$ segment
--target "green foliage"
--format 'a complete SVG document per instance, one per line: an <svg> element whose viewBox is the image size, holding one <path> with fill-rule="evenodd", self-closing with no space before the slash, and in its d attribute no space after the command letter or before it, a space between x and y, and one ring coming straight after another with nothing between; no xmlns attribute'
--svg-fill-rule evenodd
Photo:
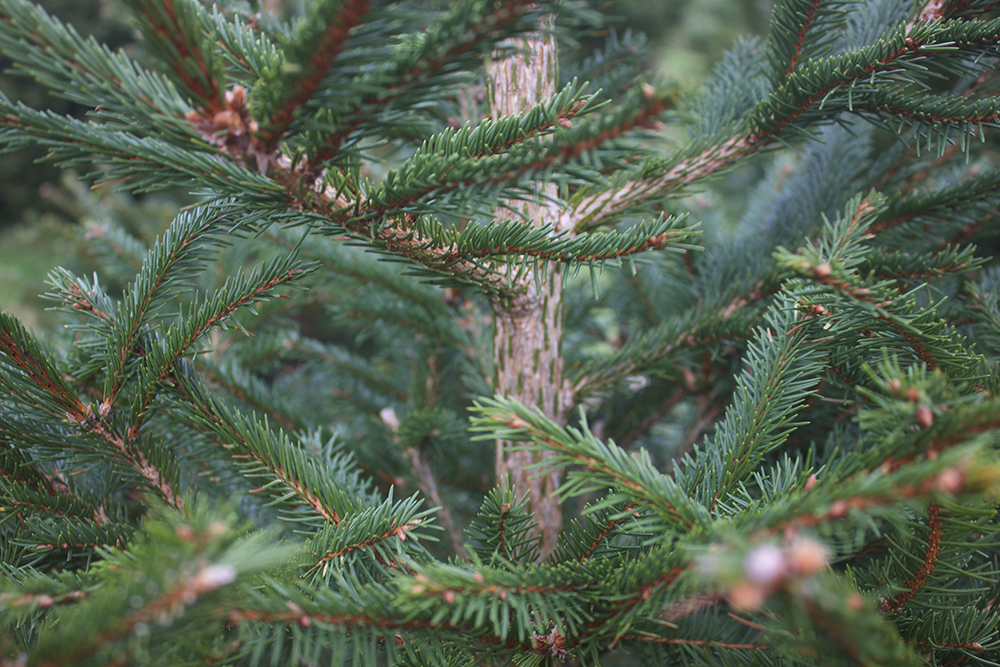
<svg viewBox="0 0 1000 667"><path fill-rule="evenodd" d="M551 15L564 45L592 28L595 15L577 2L316 2L294 23L193 0L134 0L128 3L156 60L144 65L79 34L26 0L0 0L0 46L22 74L95 111L81 120L0 98L3 149L45 146L49 159L131 192L187 187L198 199L170 222L106 220L79 240L102 271L52 270L49 295L64 327L35 333L10 313L0 314L0 647L2 665L198 664L519 665L589 664L820 665L999 664L997 506L1000 495L1000 313L993 219L1000 198L993 146L1000 30L989 3L780 2L767 40L739 41L695 96L644 81L642 37L612 34L597 55L565 66L554 96L510 118L483 120L474 98L489 61L519 57L517 45ZM511 356L493 348L493 321L531 313L536 301L550 303L565 328L537 329L535 355L519 374L564 378L555 414L493 391ZM544 546L545 513L493 471L498 442L515 442L546 478L569 523L552 550ZM559 223L522 219L527 204L556 206ZM745 203L737 213L724 195L741 178ZM556 348L559 366L541 366L542 350ZM557 264L568 287L554 291Z"/></svg>

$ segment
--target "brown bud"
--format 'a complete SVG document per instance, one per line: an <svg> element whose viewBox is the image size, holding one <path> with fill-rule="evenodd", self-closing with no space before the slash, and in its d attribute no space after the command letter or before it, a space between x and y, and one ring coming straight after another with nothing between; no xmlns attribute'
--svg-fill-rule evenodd
<svg viewBox="0 0 1000 667"><path fill-rule="evenodd" d="M906 395L906 400L913 402L917 402L920 398L919 392L916 388L912 387L907 390Z"/></svg>
<svg viewBox="0 0 1000 667"><path fill-rule="evenodd" d="M812 269L812 273L815 278L822 279L827 277L831 275L832 269L827 262L823 262L817 266Z"/></svg>
<svg viewBox="0 0 1000 667"><path fill-rule="evenodd" d="M961 471L954 467L951 467L944 470L937 476L936 485L940 490L953 494L961 490L964 484L964 476Z"/></svg>
<svg viewBox="0 0 1000 667"><path fill-rule="evenodd" d="M735 584L730 590L727 595L727 601L732 609L739 612L748 611L754 611L760 608L766 600L767 596L767 591L765 587L747 582Z"/></svg>
<svg viewBox="0 0 1000 667"><path fill-rule="evenodd" d="M804 486L805 490L810 490L816 485L817 481L817 476L813 473L807 480Z"/></svg>
<svg viewBox="0 0 1000 667"><path fill-rule="evenodd" d="M786 556L789 567L797 574L803 576L810 576L822 571L829 561L830 554L825 545L812 539L804 537L798 537L788 547Z"/></svg>
<svg viewBox="0 0 1000 667"><path fill-rule="evenodd" d="M931 409L925 404L921 404L916 411L916 419L921 428L928 428L933 424L934 418Z"/></svg>
<svg viewBox="0 0 1000 667"><path fill-rule="evenodd" d="M833 502L830 507L829 512L829 516L836 518L845 516L848 511L848 505L846 501L841 499Z"/></svg>

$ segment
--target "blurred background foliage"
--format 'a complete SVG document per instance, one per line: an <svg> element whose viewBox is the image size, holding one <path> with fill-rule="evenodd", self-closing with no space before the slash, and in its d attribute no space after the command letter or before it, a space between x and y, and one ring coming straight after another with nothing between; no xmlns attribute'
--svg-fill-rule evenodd
<svg viewBox="0 0 1000 667"><path fill-rule="evenodd" d="M78 274L96 269L93 238L116 224L140 240L149 241L167 225L181 207L193 200L183 192L134 197L104 189L95 191L71 173L61 171L42 161L44 149L4 155L0 161L0 309L10 312L37 331L55 323L40 295L46 291L45 278L50 269L61 265ZM773 0L591 0L592 6L608 17L608 28L620 32L644 33L648 39L649 67L661 78L676 81L693 93L726 49L740 36L765 35ZM135 28L128 23L129 14L118 0L37 0L42 7L85 34L140 59L143 55ZM51 96L32 80L6 71L11 63L0 61L0 89L9 97L38 108L83 117L89 109ZM260 0L260 8L290 16L303 12L309 0ZM759 175L734 172L718 185L720 193L741 193ZM598 48L608 31L581 40L580 51Z"/></svg>

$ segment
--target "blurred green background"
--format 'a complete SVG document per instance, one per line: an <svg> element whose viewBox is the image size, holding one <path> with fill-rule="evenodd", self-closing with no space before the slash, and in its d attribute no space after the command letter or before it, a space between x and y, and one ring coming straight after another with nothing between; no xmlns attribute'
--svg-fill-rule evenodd
<svg viewBox="0 0 1000 667"><path fill-rule="evenodd" d="M15 315L34 330L55 321L45 310L45 277L53 267L61 265L78 274L95 268L81 240L89 234L100 234L112 220L141 238L166 226L183 204L191 202L182 191L135 197L106 190L92 191L72 173L65 173L38 159L44 157L44 149L5 155L0 160L0 308ZM681 82L689 89L696 89L722 54L740 35L766 34L772 0L591 0L593 7L609 17L609 24L621 33L627 30L645 33L649 41L649 66L662 77ZM128 22L129 15L119 0L42 0L37 4L76 28L78 32L141 57L141 45L136 42L136 31ZM51 96L32 80L7 72L10 62L1 59L0 89L9 97L33 106L82 117L88 109ZM262 8L293 14L300 12L309 0L261 0ZM597 47L600 36L583 42L583 47Z"/></svg>

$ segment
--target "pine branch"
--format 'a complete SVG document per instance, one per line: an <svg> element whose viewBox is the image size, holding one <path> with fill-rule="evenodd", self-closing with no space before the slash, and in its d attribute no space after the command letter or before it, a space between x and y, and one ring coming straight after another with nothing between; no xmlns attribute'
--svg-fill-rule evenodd
<svg viewBox="0 0 1000 667"><path fill-rule="evenodd" d="M768 43L767 58L771 68L771 77L774 84L779 85L793 73L799 64L817 56L834 41L837 27L846 17L845 7L844 3L815 0L786 0L778 5L773 12L769 30L770 38ZM804 53L808 38L812 38L811 48Z"/></svg>
<svg viewBox="0 0 1000 667"><path fill-rule="evenodd" d="M791 73L785 82L771 93L770 98L757 104L747 122L748 131L720 137L709 137L704 145L694 144L687 154L681 154L653 168L648 164L643 171L656 176L626 181L601 194L589 195L575 202L575 215L584 225L593 226L630 208L648 204L725 169L738 160L757 152L799 123L831 117L833 109L853 110L853 89L860 81L871 78L871 86L910 66L914 60L939 57L945 52L938 44L947 43L949 50L973 52L986 50L1000 43L999 22L962 23L953 21L928 25L914 24L899 28L881 43L842 55L820 59ZM838 94L837 103L831 103L831 95ZM956 117L962 126L968 119ZM984 113L977 107L972 116ZM863 103L863 89L858 101ZM941 115L941 123L948 117Z"/></svg>
<svg viewBox="0 0 1000 667"><path fill-rule="evenodd" d="M819 325L807 319L799 323L791 295L782 295L765 316L765 327L758 329L754 340L748 345L747 356L756 372L742 374L738 380L733 402L726 411L724 419L716 426L714 438L682 459L675 475L680 486L711 509L724 500L740 481L758 466L763 457L782 444L799 424L792 420L816 389L825 360L816 354Z"/></svg>
<svg viewBox="0 0 1000 667"><path fill-rule="evenodd" d="M82 401L65 381L58 369L17 320L0 312L0 365L13 371L16 375L3 375L0 379L0 386L4 386L26 404L43 410L60 421L65 421L97 437L111 448L117 457L126 462L168 503L179 508L183 502L176 490L176 481L152 462L145 452L133 445L105 420L108 411L96 410Z"/></svg>
<svg viewBox="0 0 1000 667"><path fill-rule="evenodd" d="M182 141L190 140L190 133L181 119L190 108L170 82L158 74L139 67L123 53L115 53L92 38L83 39L71 26L65 25L36 5L18 0L4 0L0 5L0 44L14 61L18 71L31 75L54 92L82 105L93 108L97 117L127 116L131 122ZM39 57L40 52L47 53L50 57Z"/></svg>
<svg viewBox="0 0 1000 667"><path fill-rule="evenodd" d="M135 351L140 335L165 305L165 297L174 286L207 262L221 241L216 238L223 231L222 223L226 222L224 210L213 207L184 212L176 218L164 235L159 238L147 254L140 271L112 315L108 316L113 328L107 343L107 352L104 357L106 371L103 395L105 404L109 405L115 403L125 381L129 362L135 363Z"/></svg>
<svg viewBox="0 0 1000 667"><path fill-rule="evenodd" d="M336 156L344 143L375 113L391 105L397 99L405 99L423 89L431 92L430 84L442 76L441 83L448 83L452 73L464 63L468 67L479 64L478 48L486 41L500 40L533 29L539 16L548 9L527 0L497 0L484 6L472 5L465 6L455 5L438 20L436 28L428 31L424 37L416 43L404 46L393 54L391 69L385 74L378 92L355 100L349 113L342 114L347 123L335 132L325 135L320 146L309 154L309 172L313 171ZM488 14L482 14L483 9L493 9ZM321 104L327 100L315 100Z"/></svg>
<svg viewBox="0 0 1000 667"><path fill-rule="evenodd" d="M249 191L264 199L274 199L282 187L266 177L231 160L221 159L215 148L194 136L182 144L151 135L143 128L124 127L120 128L37 111L21 103L14 104L4 96L0 96L0 137L7 152L41 144L51 149L47 158L66 167L84 166L92 170L96 157L107 165L99 173L105 185L113 183L137 192L162 190L180 184L189 185L192 180L212 188L221 197L246 195Z"/></svg>
<svg viewBox="0 0 1000 667"><path fill-rule="evenodd" d="M335 459L325 461L308 456L304 451L293 446L286 435L275 433L267 427L225 407L218 399L204 392L192 374L176 375L177 382L174 386L192 410L179 413L177 417L197 428L203 428L214 436L224 446L232 450L231 457L241 465L241 472L245 477L263 479L264 483L256 492L267 491L285 504L293 497L312 510L321 521L338 527L344 514L368 492L359 482L355 472L353 476L346 470L334 471L333 463L343 465L346 461ZM336 481L347 482L351 485L340 490L335 486Z"/></svg>
<svg viewBox="0 0 1000 667"><path fill-rule="evenodd" d="M170 73L178 83L209 116L225 111L228 106L223 95L226 88L220 63L213 49L209 47L204 35L208 32L203 8L188 0L128 0L127 4L140 19L139 26L154 51L158 53L163 62L174 68Z"/></svg>
<svg viewBox="0 0 1000 667"><path fill-rule="evenodd" d="M292 282L311 271L314 267L300 265L294 253L284 258L278 258L247 276L231 277L212 297L199 304L193 304L186 315L181 317L182 324L173 326L159 339L150 340L136 373L142 388L130 406L134 421L130 431L130 437L136 437L142 419L148 418L147 411L163 384L168 380L176 365L206 332L230 319L236 310L274 296L275 287Z"/></svg>
<svg viewBox="0 0 1000 667"><path fill-rule="evenodd" d="M556 453L547 463L561 467L580 463L586 467L585 471L570 471L567 481L559 488L559 494L564 497L579 495L603 486L612 486L617 491L607 497L606 502L631 499L656 511L667 527L690 530L705 523L708 511L697 501L689 497L673 479L655 471L646 452L641 452L637 460L612 442L605 444L596 439L584 423L581 430L570 427L561 427L534 410L530 410L511 400L497 397L491 400L482 400L476 403L476 411L483 416L473 419L473 431L487 431L482 437L531 442L533 447Z"/></svg>
<svg viewBox="0 0 1000 667"><path fill-rule="evenodd" d="M270 96L264 103L259 103L262 117L259 139L265 152L272 152L280 138L284 135L299 109L312 97L348 39L351 31L366 17L371 4L369 0L345 0L336 2L319 2L313 4L309 17L300 23L291 39L289 64L299 64L300 70L293 79L286 74L287 68L273 71L271 76L263 79L263 91Z"/></svg>
<svg viewBox="0 0 1000 667"><path fill-rule="evenodd" d="M423 547L418 543L420 539L429 537L428 529L438 528L430 523L434 516L434 509L420 510L423 500L415 496L393 503L391 488L389 495L382 503L356 509L338 525L326 525L313 537L308 546L315 559L307 571L307 578L312 581L328 581L339 576L346 567L359 572L357 564L375 560L384 571L412 572L415 565L426 558Z"/></svg>
<svg viewBox="0 0 1000 667"><path fill-rule="evenodd" d="M880 609L885 612L898 612L908 600L917 594L927 581L928 576L933 572L941 549L941 506L932 503L928 509L928 530L927 547L922 564L914 576L906 585L907 590L901 593L891 600L884 600Z"/></svg>

